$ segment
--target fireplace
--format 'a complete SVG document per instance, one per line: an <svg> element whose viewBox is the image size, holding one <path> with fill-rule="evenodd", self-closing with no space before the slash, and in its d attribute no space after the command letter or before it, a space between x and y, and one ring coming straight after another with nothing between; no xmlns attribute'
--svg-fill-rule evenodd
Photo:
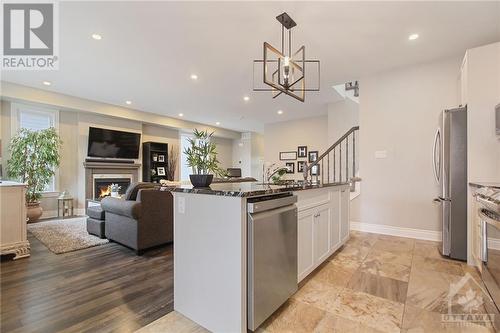
<svg viewBox="0 0 500 333"><path fill-rule="evenodd" d="M118 194L122 195L125 193L132 180L132 175L126 174L121 175L115 174L104 174L100 175L95 173L93 176L93 199L100 201L105 197L111 195L111 185L115 184L119 186Z"/></svg>

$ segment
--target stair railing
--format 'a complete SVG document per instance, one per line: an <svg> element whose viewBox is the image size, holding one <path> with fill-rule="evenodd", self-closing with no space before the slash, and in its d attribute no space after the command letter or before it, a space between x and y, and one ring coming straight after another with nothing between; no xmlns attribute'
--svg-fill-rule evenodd
<svg viewBox="0 0 500 333"><path fill-rule="evenodd" d="M321 184L336 183L348 183L357 180L356 173L356 135L359 130L359 126L355 126L350 129L313 162L304 166L303 174L305 182L307 183L309 174L311 174L311 181L313 177L315 177L317 184L321 176ZM332 169L330 166L330 158L332 155ZM326 176L325 173L325 163L326 165Z"/></svg>

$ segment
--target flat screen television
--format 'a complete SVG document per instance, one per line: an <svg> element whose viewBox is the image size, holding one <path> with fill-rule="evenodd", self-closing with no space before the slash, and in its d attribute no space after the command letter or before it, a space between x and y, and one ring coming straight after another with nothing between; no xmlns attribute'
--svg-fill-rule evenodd
<svg viewBox="0 0 500 333"><path fill-rule="evenodd" d="M141 134L107 129L90 127L89 129L88 148L88 157L105 158L132 159L136 159L139 157L140 139Z"/></svg>

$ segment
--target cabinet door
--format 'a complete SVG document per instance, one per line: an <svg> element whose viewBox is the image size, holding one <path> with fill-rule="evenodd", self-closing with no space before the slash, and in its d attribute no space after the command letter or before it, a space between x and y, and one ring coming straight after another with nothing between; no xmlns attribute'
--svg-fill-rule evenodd
<svg viewBox="0 0 500 333"><path fill-rule="evenodd" d="M300 212L298 216L298 281L302 280L306 276L314 269L314 244L313 240L314 234L314 217L315 211L312 209Z"/></svg>
<svg viewBox="0 0 500 333"><path fill-rule="evenodd" d="M349 188L344 188L346 189L341 190L341 200L340 204L341 208L340 215L341 213L341 230L340 235L341 241L345 241L348 238L349 234L349 225L350 227L349 218L350 195Z"/></svg>
<svg viewBox="0 0 500 333"><path fill-rule="evenodd" d="M314 216L314 258L317 265L321 263L329 256L330 252L330 215L331 208L327 205L323 205L316 210L316 214Z"/></svg>
<svg viewBox="0 0 500 333"><path fill-rule="evenodd" d="M341 241L340 234L340 221L341 217L340 212L340 191L333 191L330 195L331 204L330 221L330 249L337 249L339 246Z"/></svg>
<svg viewBox="0 0 500 333"><path fill-rule="evenodd" d="M465 57L464 57L460 72L460 89L461 87L460 96L460 104L462 105L466 105L468 101L468 91L467 87L468 73L468 66L467 53Z"/></svg>

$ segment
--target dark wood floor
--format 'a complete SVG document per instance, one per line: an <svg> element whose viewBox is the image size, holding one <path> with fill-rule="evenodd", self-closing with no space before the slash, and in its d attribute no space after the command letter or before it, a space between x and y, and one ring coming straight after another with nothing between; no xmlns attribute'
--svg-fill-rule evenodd
<svg viewBox="0 0 500 333"><path fill-rule="evenodd" d="M136 256L133 251L117 244L112 243L56 256L35 238L30 235L31 257L15 261L2 259L0 277L1 292L0 329L1 333L14 332L132 332L163 316L173 310L173 244L148 251L143 256Z"/></svg>

